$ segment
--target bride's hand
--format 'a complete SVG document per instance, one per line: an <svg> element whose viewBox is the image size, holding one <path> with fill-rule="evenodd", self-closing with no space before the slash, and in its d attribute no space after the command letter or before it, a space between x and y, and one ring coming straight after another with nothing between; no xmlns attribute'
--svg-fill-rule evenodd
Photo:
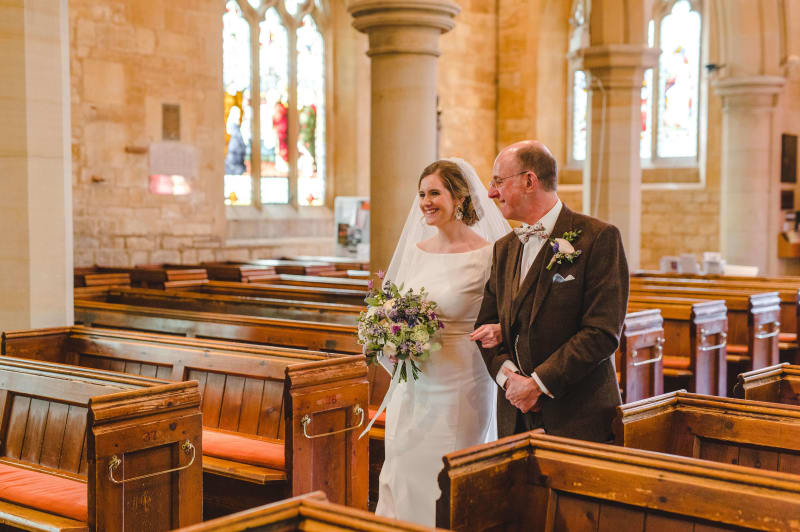
<svg viewBox="0 0 800 532"><path fill-rule="evenodd" d="M473 341L480 342L483 348L492 348L498 346L502 341L502 337L501 326L498 324L485 324L474 330L470 335L470 339Z"/></svg>

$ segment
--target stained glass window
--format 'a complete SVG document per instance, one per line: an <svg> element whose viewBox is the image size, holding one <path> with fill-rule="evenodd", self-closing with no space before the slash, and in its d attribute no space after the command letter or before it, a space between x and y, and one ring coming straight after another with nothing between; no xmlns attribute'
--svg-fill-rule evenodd
<svg viewBox="0 0 800 532"><path fill-rule="evenodd" d="M288 203L289 191L289 167L288 56L288 33L283 25L276 9L271 7L265 14L265 19L260 23L259 44L260 85L261 149L262 203Z"/></svg>
<svg viewBox="0 0 800 532"><path fill-rule="evenodd" d="M572 159L576 161L581 161L585 160L587 145L588 95L586 77L585 72L581 70L575 70L573 80L572 96L573 100L572 123Z"/></svg>
<svg viewBox="0 0 800 532"><path fill-rule="evenodd" d="M305 16L297 32L297 57L298 79L297 96L299 121L298 152L297 166L298 170L298 202L302 205L321 205L324 197L324 179L320 178L324 174L325 136L324 105L325 101L325 78L323 40L311 16Z"/></svg>
<svg viewBox="0 0 800 532"><path fill-rule="evenodd" d="M692 9L688 0L680 0L673 5L671 12L661 19L659 41L661 52L659 61L658 100L657 151L659 158L682 157L697 157L697 148L701 26L700 14Z"/></svg>
<svg viewBox="0 0 800 532"><path fill-rule="evenodd" d="M223 18L223 74L225 94L226 144L225 202L229 205L274 204L293 204L303 206L324 205L326 166L325 123L326 94L325 51L320 22L324 11L319 1L283 0L283 5L275 7L275 0L228 0ZM253 80L252 64L258 64L258 78ZM290 75L296 71L296 84Z"/></svg>
<svg viewBox="0 0 800 532"><path fill-rule="evenodd" d="M250 98L251 65L250 60L250 29L241 9L235 0L229 0L226 5L223 17L223 82L225 109L226 151L224 166L225 171L224 184L225 203L231 205L245 205L251 203L252 191L252 180L250 172L250 161L252 130L252 116Z"/></svg>

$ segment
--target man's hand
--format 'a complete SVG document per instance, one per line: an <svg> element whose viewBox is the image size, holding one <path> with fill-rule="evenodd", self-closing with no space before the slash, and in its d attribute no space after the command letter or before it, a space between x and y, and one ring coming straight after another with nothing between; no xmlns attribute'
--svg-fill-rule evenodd
<svg viewBox="0 0 800 532"><path fill-rule="evenodd" d="M502 370L508 379L506 385L506 398L514 406L519 409L524 413L531 411L537 412L541 410L541 406L537 404L542 394L541 390L534 379L520 375L504 367Z"/></svg>
<svg viewBox="0 0 800 532"><path fill-rule="evenodd" d="M483 348L492 348L498 346L502 340L501 326L498 324L485 324L474 330L470 335L470 340L480 342Z"/></svg>

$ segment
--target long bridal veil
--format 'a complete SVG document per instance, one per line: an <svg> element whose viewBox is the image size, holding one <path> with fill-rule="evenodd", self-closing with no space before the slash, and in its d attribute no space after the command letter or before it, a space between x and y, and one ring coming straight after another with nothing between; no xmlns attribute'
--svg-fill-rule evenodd
<svg viewBox="0 0 800 532"><path fill-rule="evenodd" d="M486 240L493 243L497 240L511 231L511 227L502 215L493 200L488 197L488 191L479 178L472 165L460 158L449 158L448 160L458 165L467 182L472 202L478 216L478 221L469 228ZM386 278L397 283L397 275L405 259L411 256L412 246L434 235L436 231L435 227L428 226L422 218L419 206L419 196L416 194L391 261L386 272Z"/></svg>

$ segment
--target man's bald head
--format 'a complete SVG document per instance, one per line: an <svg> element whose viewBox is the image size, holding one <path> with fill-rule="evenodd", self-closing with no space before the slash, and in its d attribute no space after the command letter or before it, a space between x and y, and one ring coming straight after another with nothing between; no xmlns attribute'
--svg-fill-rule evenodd
<svg viewBox="0 0 800 532"><path fill-rule="evenodd" d="M517 163L520 171L531 171L535 174L542 185L542 188L547 191L555 191L557 188L557 164L555 159L548 148L541 142L533 140L525 140L513 144L507 147L498 155L498 160L502 157L512 157Z"/></svg>

